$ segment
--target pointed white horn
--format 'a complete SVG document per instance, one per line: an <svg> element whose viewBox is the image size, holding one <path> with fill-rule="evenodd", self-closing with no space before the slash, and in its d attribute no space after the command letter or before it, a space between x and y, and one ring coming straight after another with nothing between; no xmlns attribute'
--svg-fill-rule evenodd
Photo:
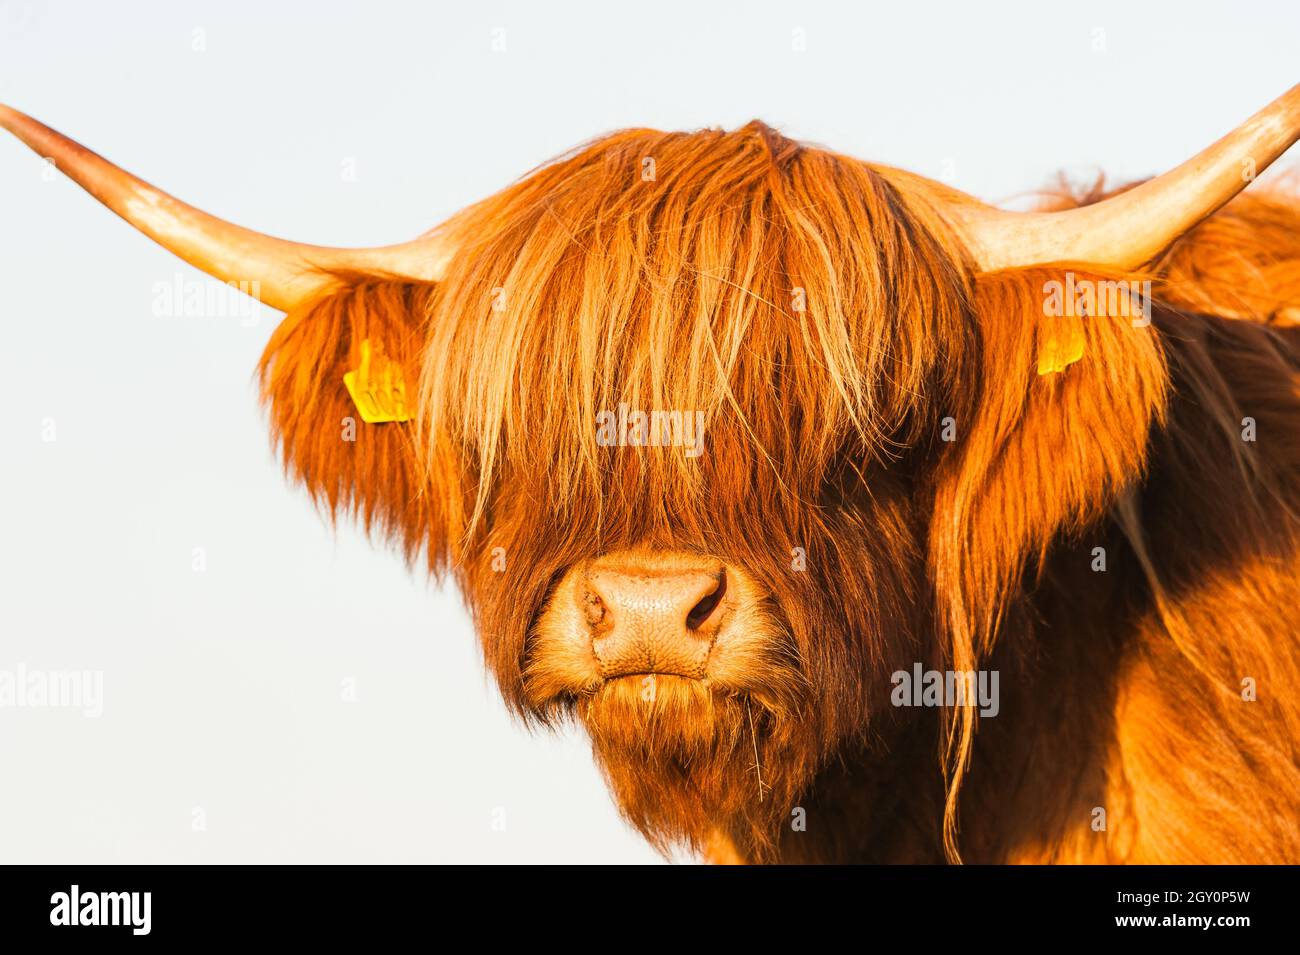
<svg viewBox="0 0 1300 955"><path fill-rule="evenodd" d="M1169 172L1096 204L1059 212L1021 213L999 210L958 193L943 192L941 199L946 214L966 237L982 270L989 271L1057 262L1077 262L1133 269L1155 258L1176 239L1233 198L1300 138L1300 88L1299 84L1212 145Z"/></svg>
<svg viewBox="0 0 1300 955"><path fill-rule="evenodd" d="M434 281L442 275L448 255L436 238L431 236L392 246L349 249L309 245L275 238L226 222L178 200L121 169L81 145L20 112L0 105L0 124L40 155L53 161L58 168L121 218L179 257L217 279L256 286L258 299L285 312L333 285L332 273L351 270L378 273L421 281Z"/></svg>

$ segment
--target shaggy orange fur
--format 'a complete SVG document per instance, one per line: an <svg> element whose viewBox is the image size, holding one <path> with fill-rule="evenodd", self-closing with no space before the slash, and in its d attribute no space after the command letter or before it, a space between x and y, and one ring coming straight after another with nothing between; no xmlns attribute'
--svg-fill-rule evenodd
<svg viewBox="0 0 1300 955"><path fill-rule="evenodd" d="M424 285L359 274L285 320L262 361L264 390L288 467L332 513L347 508L462 585L505 700L527 721L583 720L624 814L659 846L686 843L719 859L762 861L1300 862L1300 645L1288 612L1299 586L1300 397L1296 333L1281 326L1300 305L1300 203L1286 190L1247 193L1179 241L1144 275L1098 275L1082 263L981 275L917 177L795 143L757 122L735 132L626 130L594 142L454 217L439 229L458 250L442 282ZM668 679L652 714L624 687L558 697L539 689L536 622L564 570L599 553L635 546L700 551L746 569L778 628L779 659L718 692ZM1036 375L1037 355L1055 328L1043 315L1044 284L1069 272L1087 280L1153 280L1155 320L1146 328L1102 311L1083 320L1084 357L1059 375ZM352 409L341 381L363 337L379 338L420 386L416 426L359 424L355 442L338 439ZM1001 671L1002 712L981 723L973 708L899 709L889 706L890 674L913 665ZM596 413L619 406L705 411L709 446L697 459L663 448L598 448ZM789 826L795 809L805 810L806 832Z"/></svg>

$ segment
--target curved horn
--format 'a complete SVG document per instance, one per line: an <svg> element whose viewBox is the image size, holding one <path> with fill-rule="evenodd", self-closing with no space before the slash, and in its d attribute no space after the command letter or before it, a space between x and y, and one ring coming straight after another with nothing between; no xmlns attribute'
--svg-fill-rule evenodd
<svg viewBox="0 0 1300 955"><path fill-rule="evenodd" d="M1300 137L1300 89L1297 85L1205 150L1169 172L1101 202L1071 210L1046 213L1018 213L998 209L964 196L945 194L941 204L971 244L973 254L983 271L1060 262L1079 262L1133 269L1157 257L1171 242L1228 202Z"/></svg>
<svg viewBox="0 0 1300 955"><path fill-rule="evenodd" d="M350 249L307 245L275 238L229 223L186 204L157 189L54 130L17 111L0 104L0 124L40 155L53 161L59 169L124 220L179 257L221 281L257 283L255 296L270 306L287 311L333 284L331 272L353 270L377 272L422 281L437 280L448 258L436 238L426 237L393 246Z"/></svg>

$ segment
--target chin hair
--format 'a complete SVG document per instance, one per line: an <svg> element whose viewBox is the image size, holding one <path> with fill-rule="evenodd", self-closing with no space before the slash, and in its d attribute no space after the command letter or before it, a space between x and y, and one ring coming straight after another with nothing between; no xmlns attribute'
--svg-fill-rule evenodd
<svg viewBox="0 0 1300 955"><path fill-rule="evenodd" d="M574 712L591 736L594 753L625 818L663 853L678 845L699 851L715 834L718 820L729 820L737 836L759 857L771 846L781 819L788 816L796 793L808 782L815 768L815 752L799 734L800 714L774 698L723 689L702 680L646 674L606 682L596 692L575 702Z"/></svg>

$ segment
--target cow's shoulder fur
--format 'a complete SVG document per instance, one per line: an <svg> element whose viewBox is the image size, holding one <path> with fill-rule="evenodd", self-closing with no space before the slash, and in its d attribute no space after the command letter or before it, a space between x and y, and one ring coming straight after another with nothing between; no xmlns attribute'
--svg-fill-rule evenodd
<svg viewBox="0 0 1300 955"><path fill-rule="evenodd" d="M1167 863L1300 861L1300 555L1300 333L1288 321L1300 306L1300 205L1287 189L1245 194L1177 243L1155 269L1155 322L1167 370L1167 398L1151 430L1143 478L1118 494L1102 519L1057 540L1033 575L989 662L1024 675L1004 681L1004 710L980 730L961 818L966 858L1014 861Z"/></svg>

